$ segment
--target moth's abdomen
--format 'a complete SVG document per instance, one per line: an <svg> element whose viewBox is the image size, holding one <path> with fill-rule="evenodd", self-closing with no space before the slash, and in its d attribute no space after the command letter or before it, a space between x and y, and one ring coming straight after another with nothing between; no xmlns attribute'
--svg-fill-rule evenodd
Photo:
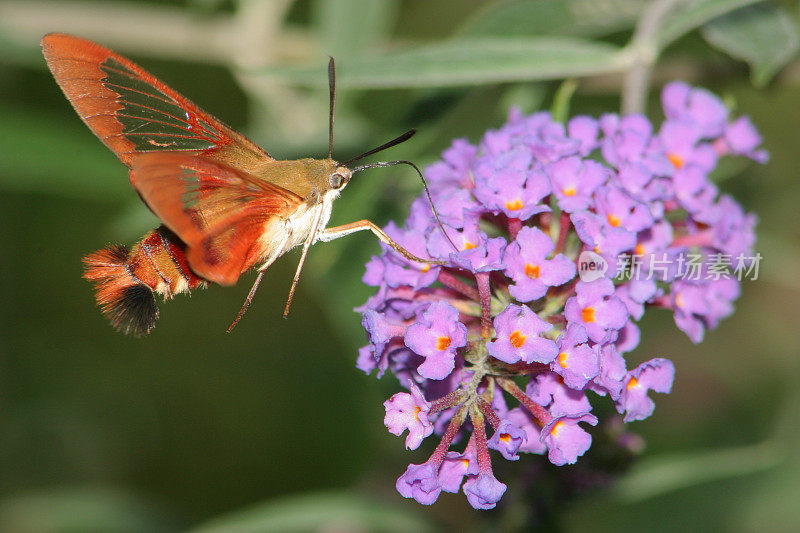
<svg viewBox="0 0 800 533"><path fill-rule="evenodd" d="M166 300L179 293L187 292L207 282L194 274L189 267L184 251L184 244L171 232L163 226L146 234L143 239L129 250L122 245L112 245L84 257L84 278L94 283L96 300L102 312L116 329L126 334L141 336L150 332L155 325L159 314L154 293L160 293Z"/></svg>

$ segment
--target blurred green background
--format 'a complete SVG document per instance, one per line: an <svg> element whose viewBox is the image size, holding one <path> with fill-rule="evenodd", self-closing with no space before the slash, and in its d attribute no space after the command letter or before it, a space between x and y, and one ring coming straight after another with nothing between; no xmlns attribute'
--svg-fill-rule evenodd
<svg viewBox="0 0 800 533"><path fill-rule="evenodd" d="M309 531L510 530L537 526L547 530L672 530L785 531L800 530L800 357L796 298L800 297L800 155L800 75L797 2L574 0L492 1L344 0L0 1L0 482L0 532L231 531ZM719 174L722 187L760 217L758 248L764 256L758 281L745 282L736 313L695 347L664 313L652 312L642 321L643 343L629 358L630 367L657 355L673 359L678 370L672 395L658 397L655 415L630 427L648 442L640 459L614 485L570 496L548 486L523 493L518 474L541 466L543 458L529 455L497 474L510 485L504 505L492 512L474 512L461 495L443 495L431 509L403 500L393 486L406 464L425 460L433 442L412 453L384 429L382 401L399 389L393 376L378 381L354 369L356 349L365 343L359 316L351 311L372 292L360 283L364 263L380 246L366 233L312 248L291 316L280 318L298 253L291 253L272 266L250 310L233 334L224 334L249 289L251 275L233 289L214 287L162 305L158 327L145 340L114 333L95 307L90 287L81 277L81 257L111 242L131 243L157 224L129 185L124 168L78 119L45 68L37 41L50 30L73 33L102 43L133 59L281 159L324 155L327 148L326 56L337 58L340 86L334 156L342 161L415 126L421 133L383 156L429 163L456 137L477 141L485 129L502 125L509 108L591 114L643 107L658 120L658 90L676 77L712 89L737 112L751 115L773 157L765 167L739 162ZM400 220L420 185L412 173L396 167L357 175L334 209L333 224L369 218L380 224ZM651 86L630 87L637 64Z"/></svg>

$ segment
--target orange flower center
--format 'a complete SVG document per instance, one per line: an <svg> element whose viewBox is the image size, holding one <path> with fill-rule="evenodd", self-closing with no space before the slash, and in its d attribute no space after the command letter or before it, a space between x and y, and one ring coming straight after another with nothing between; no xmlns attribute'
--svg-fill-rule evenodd
<svg viewBox="0 0 800 533"><path fill-rule="evenodd" d="M636 255L644 255L645 251L645 247L640 243L638 243L635 247L634 251Z"/></svg>
<svg viewBox="0 0 800 533"><path fill-rule="evenodd" d="M511 333L509 338L511 346L515 348L521 348L525 343L527 337L518 330L516 330Z"/></svg>
<svg viewBox="0 0 800 533"><path fill-rule="evenodd" d="M557 437L557 435L565 423L562 421L560 421L555 424L551 430L551 434L553 437Z"/></svg>
<svg viewBox="0 0 800 533"><path fill-rule="evenodd" d="M575 195L576 194L576 190L574 186L571 186L567 188L562 188L562 193L566 196L571 197Z"/></svg>
<svg viewBox="0 0 800 533"><path fill-rule="evenodd" d="M526 264L524 270L526 276L532 279L537 279L540 275L540 267L537 265Z"/></svg>
<svg viewBox="0 0 800 533"><path fill-rule="evenodd" d="M502 434L500 434L500 436L498 438L500 442L507 443L511 440L511 438L510 434L504 433Z"/></svg>
<svg viewBox="0 0 800 533"><path fill-rule="evenodd" d="M621 220L617 216L613 214L608 214L607 219L609 223L612 227L617 227L621 224Z"/></svg>
<svg viewBox="0 0 800 533"><path fill-rule="evenodd" d="M448 337L438 337L436 346L439 351L441 351L445 350L449 347L451 343L451 339Z"/></svg>
<svg viewBox="0 0 800 533"><path fill-rule="evenodd" d="M419 407L415 406L414 409L414 417L418 422L419 420L418 414L421 410Z"/></svg>
<svg viewBox="0 0 800 533"><path fill-rule="evenodd" d="M678 155L673 153L669 153L667 156L668 159L673 165L676 169L680 169L684 164L685 163L682 157Z"/></svg>
<svg viewBox="0 0 800 533"><path fill-rule="evenodd" d="M468 250L476 248L476 244L466 241L463 246L464 246L463 250Z"/></svg>
<svg viewBox="0 0 800 533"><path fill-rule="evenodd" d="M558 356L558 361L560 365L563 369L568 367L568 363L569 355L567 352L560 352Z"/></svg>
<svg viewBox="0 0 800 533"><path fill-rule="evenodd" d="M582 319L586 323L590 323L595 321L595 309L592 307L585 307L581 312Z"/></svg>
<svg viewBox="0 0 800 533"><path fill-rule="evenodd" d="M626 387L629 390L633 389L639 386L638 381L635 377L631 377Z"/></svg>
<svg viewBox="0 0 800 533"><path fill-rule="evenodd" d="M505 206L508 210L513 211L519 210L523 208L524 206L522 202L518 199L516 199L513 201L506 202Z"/></svg>
<svg viewBox="0 0 800 533"><path fill-rule="evenodd" d="M677 307L683 307L684 304L683 299L681 293L679 293L679 292L675 294L675 303Z"/></svg>

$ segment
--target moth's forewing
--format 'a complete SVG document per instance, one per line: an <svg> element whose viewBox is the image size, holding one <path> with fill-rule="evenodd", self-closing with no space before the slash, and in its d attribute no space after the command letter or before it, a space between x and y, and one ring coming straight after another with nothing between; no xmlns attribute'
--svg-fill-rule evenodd
<svg viewBox="0 0 800 533"><path fill-rule="evenodd" d="M287 190L249 175L242 171L208 159L202 156L176 152L140 154L133 161L132 171L137 175L136 188L151 209L187 246L186 254L192 270L205 279L224 285L230 285L236 282L240 274L250 268L282 240L281 232L285 231L283 221L299 208L304 199Z"/></svg>
<svg viewBox="0 0 800 533"><path fill-rule="evenodd" d="M248 171L252 165L273 159L258 146L211 115L131 61L91 41L64 34L48 34L42 40L43 54L52 73L65 95L87 126L129 167L137 154L170 151L193 151Z"/></svg>

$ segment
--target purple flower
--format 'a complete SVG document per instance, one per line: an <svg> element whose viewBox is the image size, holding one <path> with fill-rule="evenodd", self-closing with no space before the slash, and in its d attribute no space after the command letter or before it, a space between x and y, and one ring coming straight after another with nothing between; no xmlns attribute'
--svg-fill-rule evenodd
<svg viewBox="0 0 800 533"><path fill-rule="evenodd" d="M443 491L451 493L458 493L462 483L464 476L473 476L478 474L478 466L474 451L469 445L464 453L448 452L439 470L438 478Z"/></svg>
<svg viewBox="0 0 800 533"><path fill-rule="evenodd" d="M699 88L693 88L683 82L673 82L665 85L661 96L664 112L667 119L688 121L697 127L704 138L715 138L721 135L727 122L728 112L721 100L705 89Z"/></svg>
<svg viewBox="0 0 800 533"><path fill-rule="evenodd" d="M567 415L577 415L591 411L591 405L583 391L569 388L565 385L557 374L550 372L545 372L537 375L529 384L526 392L531 399L540 405L546 407L551 416L557 417Z"/></svg>
<svg viewBox="0 0 800 533"><path fill-rule="evenodd" d="M552 329L552 325L543 320L527 306L510 305L493 320L497 338L486 344L487 351L494 357L509 364L518 362L533 363L531 362L548 363L557 356L557 348L553 341L540 337L540 335Z"/></svg>
<svg viewBox="0 0 800 533"><path fill-rule="evenodd" d="M407 429L406 448L412 450L418 448L424 438L433 433L433 427L427 416L430 410L430 405L425 399L418 387L413 382L409 382L411 393L397 393L384 403L386 414L384 422L389 432L399 436Z"/></svg>
<svg viewBox="0 0 800 533"><path fill-rule="evenodd" d="M555 247L553 241L538 228L525 226L519 232L515 240L506 247L503 260L506 265L505 273L514 280L514 284L509 287L510 294L517 300L521 302L529 302L540 298L545 295L549 287L562 285L574 277L576 273L575 263L562 254L557 255L551 259L547 259Z"/></svg>
<svg viewBox="0 0 800 533"><path fill-rule="evenodd" d="M693 214L708 209L712 206L717 195L718 191L715 185L709 181L707 175L699 167L691 166L685 166L675 172L672 178L672 190L681 207L685 208L688 212Z"/></svg>
<svg viewBox="0 0 800 533"><path fill-rule="evenodd" d="M617 264L617 259L622 253L632 249L636 243L636 234L621 227L614 227L606 220L593 213L585 212L578 212L570 216L575 227L576 233L588 249L600 255L611 267L606 275L613 276L614 272L613 266Z"/></svg>
<svg viewBox="0 0 800 533"><path fill-rule="evenodd" d="M488 447L499 451L506 460L519 460L517 452L527 439L526 432L509 419L503 419L491 438L488 442Z"/></svg>
<svg viewBox="0 0 800 533"><path fill-rule="evenodd" d="M599 146L598 138L599 130L599 125L596 119L588 116L576 116L567 122L567 132L569 137L580 142L579 152L581 156L587 156Z"/></svg>
<svg viewBox="0 0 800 533"><path fill-rule="evenodd" d="M463 489L468 501L473 508L478 509L492 509L505 493L507 486L496 479L491 471L486 472L480 472L477 476L471 477L464 483Z"/></svg>
<svg viewBox="0 0 800 533"><path fill-rule="evenodd" d="M592 440L590 435L577 424L581 422L586 422L592 425L597 425L597 418L589 413L578 416L566 416L552 419L542 430L542 440L548 448L548 458L553 465L560 466L567 464L574 464L579 456L583 455L589 448Z"/></svg>
<svg viewBox="0 0 800 533"><path fill-rule="evenodd" d="M624 417L613 417L620 424L646 418L655 406L647 391L670 392L674 374L672 363L658 357L628 372L626 354L638 346L643 333L635 323L653 306L672 310L676 324L696 342L730 312L741 288L736 276L741 268L758 266L744 257L753 252L756 218L728 196L721 196L709 177L724 156L739 155L765 161L760 137L746 117L729 123L723 103L706 91L678 83L666 85L662 97L667 118L657 130L644 115L574 117L564 127L545 112L527 116L513 109L505 126L487 132L476 146L457 140L427 171L431 196L445 228L434 219L426 197L417 197L403 226L388 225L387 233L417 256L436 258L435 265L407 261L387 247L369 262L363 280L378 289L359 309L370 343L359 350L357 367L380 376L388 371L411 390L397 393L384 403L386 427L415 449L432 433L442 438L426 463L410 465L396 483L401 495L431 505L441 492L462 492L476 509L493 509L507 488L493 476L490 448L509 461L519 460L519 453L546 454L554 465L572 464L589 449L592 439L581 423L597 424L587 390L609 399ZM642 449L623 429L603 446ZM450 451L453 444L465 440L464 452Z"/></svg>
<svg viewBox="0 0 800 533"><path fill-rule="evenodd" d="M529 411L519 407L517 407L509 410L506 414L506 418L525 433L525 440L519 447L518 451L526 453L543 454L546 452L546 447L540 438L540 426L534 420Z"/></svg>
<svg viewBox="0 0 800 533"><path fill-rule="evenodd" d="M761 144L761 137L748 117L743 116L726 126L723 136L726 150L735 155L742 155L763 164L769 160L769 154L764 150L759 150L755 149Z"/></svg>
<svg viewBox="0 0 800 533"><path fill-rule="evenodd" d="M621 117L617 115L607 114L600 117L600 127L604 134L601 146L601 152L606 161L612 166L618 169L628 164L641 164L651 173L657 175L667 175L671 172L673 167L659 145L652 139L652 124L642 115L632 114Z"/></svg>
<svg viewBox="0 0 800 533"><path fill-rule="evenodd" d="M554 195L558 201L559 208L563 211L570 213L587 209L590 204L592 195L597 188L607 181L610 173L608 169L596 162L589 160L582 160L577 157L569 157L552 162L545 167L546 172L551 181Z"/></svg>
<svg viewBox="0 0 800 533"><path fill-rule="evenodd" d="M402 337L406 331L406 325L388 320L384 314L380 314L371 308L363 312L362 319L362 325L367 331L374 349L373 353L376 358L380 357L385 347L392 338L397 337Z"/></svg>
<svg viewBox="0 0 800 533"><path fill-rule="evenodd" d="M716 206L717 215L713 225L713 235L712 240L713 246L722 252L735 258L740 255L751 255L755 241L755 226L758 218L752 213L745 213L741 206L729 196L722 194Z"/></svg>
<svg viewBox="0 0 800 533"><path fill-rule="evenodd" d="M633 232L643 231L653 225L653 218L648 207L644 204L633 199L620 188L612 186L604 186L595 193L595 210L598 215L604 218L609 225L615 228L620 227Z"/></svg>
<svg viewBox="0 0 800 533"><path fill-rule="evenodd" d="M448 191L453 189L468 188L472 186L472 182L469 171L473 161L479 150L464 139L456 139L449 148L442 153L442 160L426 167L425 173L430 183L432 195L440 190Z"/></svg>
<svg viewBox="0 0 800 533"><path fill-rule="evenodd" d="M669 160L676 169L689 165L697 166L705 172L709 172L717 165L717 154L711 144L700 142L702 138L702 131L693 123L677 120L668 120L663 124L659 133L659 138Z"/></svg>
<svg viewBox="0 0 800 533"><path fill-rule="evenodd" d="M470 221L465 222L464 228L460 230L444 225L445 229L452 243L439 231L435 232L428 236L428 251L432 257L439 259L448 259L458 267L473 272L479 272L503 269L502 254L506 244L505 239L501 237L489 238L483 232L478 229L478 219L473 217ZM453 250L453 243L459 250Z"/></svg>
<svg viewBox="0 0 800 533"><path fill-rule="evenodd" d="M429 461L420 465L410 464L405 472L398 479L396 483L396 489L404 498L412 498L424 505L431 505L437 500L442 488L438 480L437 473L437 467Z"/></svg>
<svg viewBox="0 0 800 533"><path fill-rule="evenodd" d="M391 287L409 286L417 290L430 285L436 281L440 269L437 265L423 264L410 261L395 253L389 252L387 246L387 251L381 256L374 256L367 265L367 270L362 280L369 285L378 285L382 282ZM417 229L402 230L390 222L385 230L388 235L407 250L419 257L427 257L425 231ZM431 231L441 231L438 227Z"/></svg>
<svg viewBox="0 0 800 533"><path fill-rule="evenodd" d="M573 389L580 390L586 386L587 382L596 376L599 372L599 360L595 351L587 344L588 336L584 327L578 324L570 324L557 340L559 352L557 359L550 364L552 371L560 375L564 381L565 385Z"/></svg>
<svg viewBox="0 0 800 533"><path fill-rule="evenodd" d="M654 402L647 396L647 391L652 390L662 393L670 393L673 381L675 369L671 361L661 358L656 358L642 364L628 374L621 397L617 403L617 408L620 413L625 412L624 422L628 422L645 419L651 415L655 406Z"/></svg>
<svg viewBox="0 0 800 533"><path fill-rule="evenodd" d="M613 331L622 328L628 318L627 310L621 300L615 296L613 283L608 278L602 278L588 283L579 281L576 286L576 296L569 299L565 307L565 315L568 322L582 325L586 330L590 339L594 342L601 343L609 341Z"/></svg>
<svg viewBox="0 0 800 533"><path fill-rule="evenodd" d="M620 398L624 384L624 380L626 375L626 364L625 360L621 355L615 344L606 344L604 345L595 345L594 349L598 355L600 363L600 371L596 377L592 379L592 390L602 395L609 394L612 400L616 401Z"/></svg>
<svg viewBox="0 0 800 533"><path fill-rule="evenodd" d="M425 358L425 362L418 367L419 374L425 378L441 380L447 377L455 367L455 349L465 346L467 331L465 326L458 321L459 315L458 311L447 302L437 301L430 305L418 320L408 328L405 334L405 344L412 350Z"/></svg>
<svg viewBox="0 0 800 533"><path fill-rule="evenodd" d="M511 218L526 220L535 214L551 210L548 206L541 204L541 200L551 192L550 183L544 173L531 167L533 162L531 154L527 150L515 149L504 153L496 157L485 156L477 161L474 168L475 181L474 196L492 213L502 213Z"/></svg>
<svg viewBox="0 0 800 533"><path fill-rule="evenodd" d="M615 294L625 305L628 312L632 318L638 320L644 315L644 304L655 296L657 292L656 282L651 279L632 279L626 283L615 287Z"/></svg>

